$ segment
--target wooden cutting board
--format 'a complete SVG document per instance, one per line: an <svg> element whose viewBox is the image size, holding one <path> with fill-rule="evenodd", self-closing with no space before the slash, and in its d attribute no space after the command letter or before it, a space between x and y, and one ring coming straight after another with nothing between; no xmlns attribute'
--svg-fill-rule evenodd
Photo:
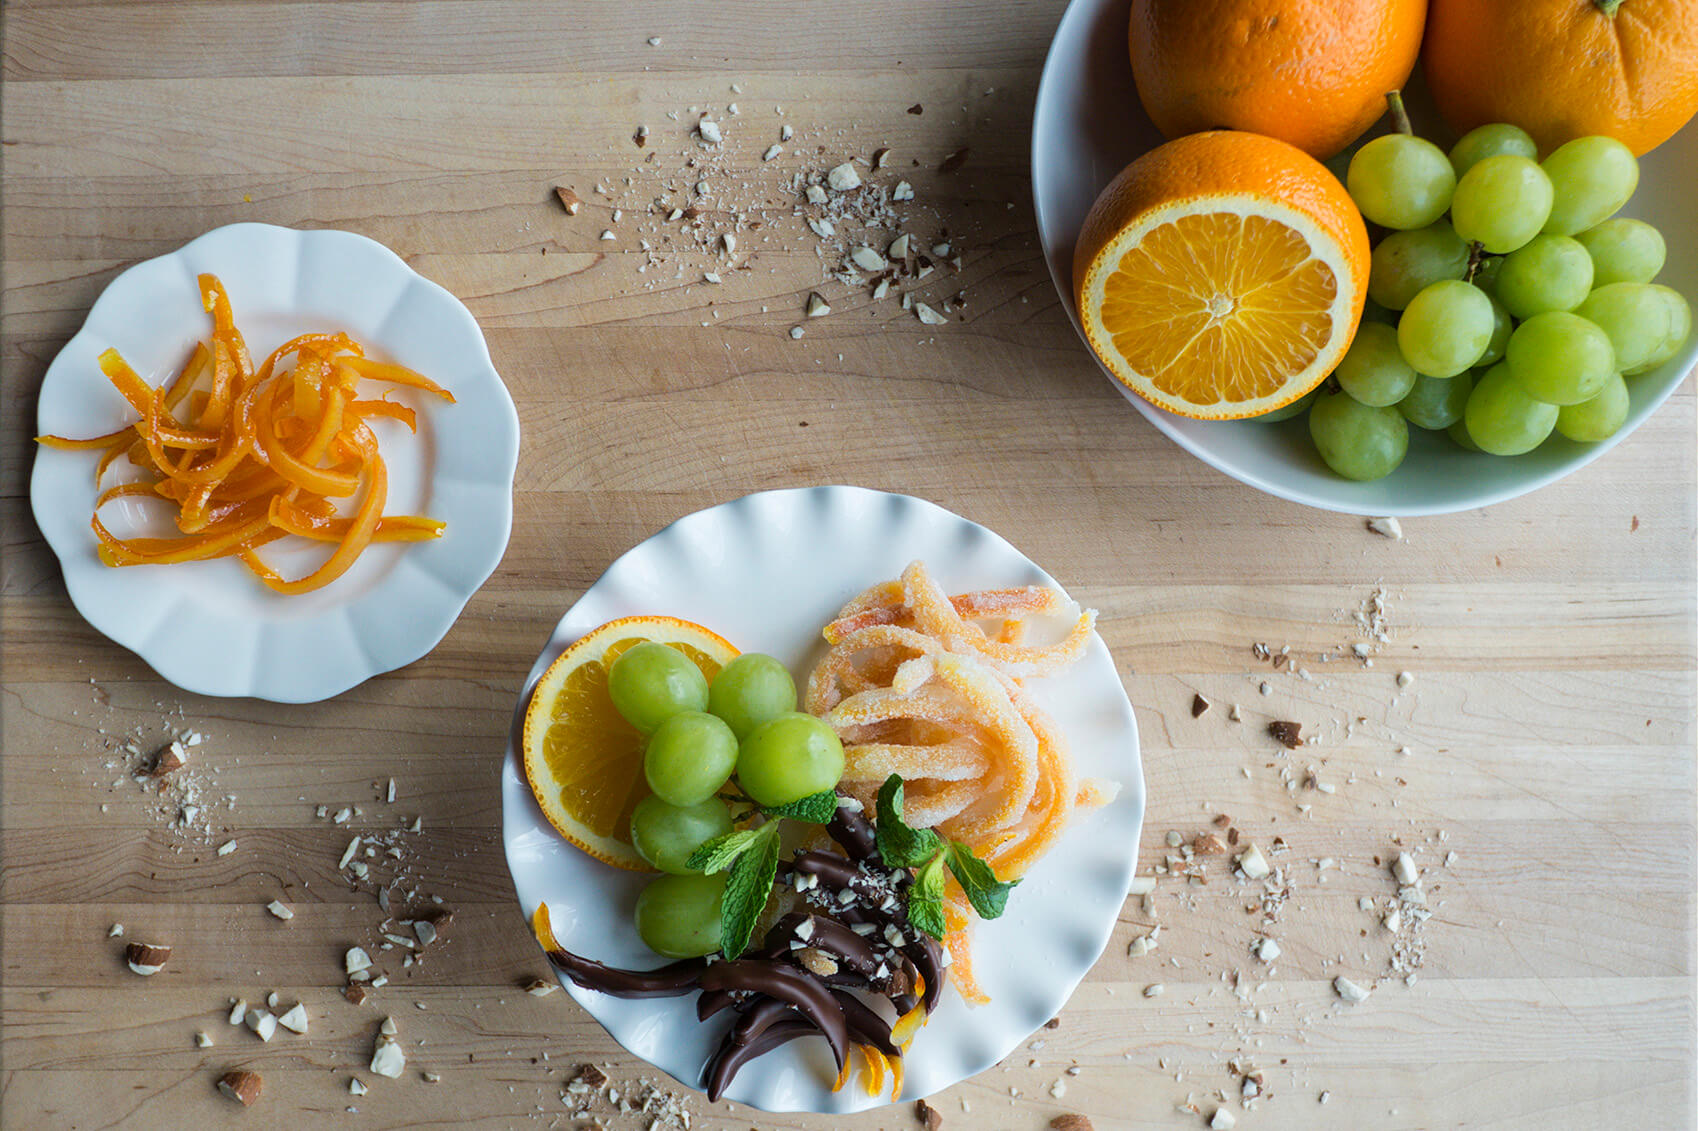
<svg viewBox="0 0 1698 1131"><path fill-rule="evenodd" d="M851 1118L767 1115L706 1102L624 1053L562 993L537 999L518 988L545 967L524 929L502 858L496 778L515 694L556 618L614 557L679 515L756 489L841 481L922 495L1000 531L1096 607L1138 712L1150 801L1140 858L1154 893L1128 901L1108 950L1058 1021L1002 1065L933 1098L947 1128L1040 1128L1065 1112L1111 1127L1203 1127L1222 1101L1247 1128L1690 1127L1694 1093L1694 401L1690 382L1630 441L1563 483L1489 510L1405 523L1404 541L1257 493L1205 468L1149 428L1102 378L1071 331L1038 254L1027 193L1027 129L1038 69L1061 4L773 4L726 14L671 0L631 4L23 0L4 11L3 294L0 853L3 1122L7 1127L570 1126L563 1086L593 1062L627 1101L653 1080L705 1127L915 1127L909 1105ZM518 405L524 431L512 543L499 570L429 657L324 704L290 707L187 696L79 619L26 507L35 397L45 367L116 271L236 220L346 228L380 239L471 306ZM795 176L882 148L916 193L917 237L954 245L924 292L948 317L941 327L823 277L823 241L794 216ZM335 866L351 830L382 833L417 818L423 831L401 836L405 889L454 911L439 940L363 1007L340 999L342 950L371 939L383 912ZM193 763L219 833L204 843L170 828L176 802L134 785L111 751L126 733L154 742L173 728L200 732ZM1199 881L1151 872L1223 815L1281 871L1274 897L1205 856ZM274 991L312 1012L310 1034L260 1041L225 1022L230 1000ZM1429 920L1385 930L1397 851L1418 863ZM394 1082L364 1071L378 1019L396 1015L410 1060ZM212 1085L232 1065L264 1076L261 1104L244 1115ZM701 179L714 206L702 241L665 216ZM146 981L124 968L123 940L170 942L171 963ZM1342 653L1379 592L1386 626L1370 666ZM703 109L724 123L725 146L709 155L686 136ZM1265 729L1290 719L1322 741L1287 755ZM597 1092L591 1108L611 1126L644 1127ZM728 256L710 238L734 214L739 248ZM1341 974L1372 993L1347 1006L1331 986ZM573 217L554 198L560 184L587 201ZM1260 1072L1262 1097L1243 1104L1243 1073ZM1264 934L1282 950L1270 964L1250 952ZM811 289L834 309L805 319ZM1128 954L1159 923L1154 951Z"/></svg>

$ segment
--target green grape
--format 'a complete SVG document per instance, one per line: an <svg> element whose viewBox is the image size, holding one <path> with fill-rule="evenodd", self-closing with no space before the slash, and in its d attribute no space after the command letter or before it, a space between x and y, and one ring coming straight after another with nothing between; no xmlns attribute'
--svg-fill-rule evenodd
<svg viewBox="0 0 1698 1131"><path fill-rule="evenodd" d="M1473 376L1467 371L1450 378L1438 378L1420 375L1406 397L1396 405L1399 412L1412 424L1427 430L1440 430L1448 428L1461 419L1473 386Z"/></svg>
<svg viewBox="0 0 1698 1131"><path fill-rule="evenodd" d="M1493 326L1488 345L1476 363L1476 367L1488 367L1502 359L1510 336L1514 328L1514 323L1509 314L1500 302L1492 298Z"/></svg>
<svg viewBox="0 0 1698 1131"><path fill-rule="evenodd" d="M1361 147L1351 159L1345 179L1349 193L1367 219L1388 228L1406 229L1421 228L1438 220L1450 206L1457 177L1445 153L1432 143L1411 135L1394 133L1375 138Z"/></svg>
<svg viewBox="0 0 1698 1131"><path fill-rule="evenodd" d="M1686 341L1691 331L1691 309L1682 295L1667 286L1622 282L1599 287L1574 311L1601 327L1609 337L1616 354L1618 367L1625 376L1633 376L1657 367L1672 358Z"/></svg>
<svg viewBox="0 0 1698 1131"><path fill-rule="evenodd" d="M1365 300L1362 321L1378 322L1389 325L1395 326L1398 317L1397 312L1388 309L1373 299L1371 296Z"/></svg>
<svg viewBox="0 0 1698 1131"><path fill-rule="evenodd" d="M624 718L640 731L651 732L667 718L682 711L700 711L706 709L708 693L707 679L696 665L678 649L656 641L644 641L633 646L615 659L608 672L608 691L615 707Z"/></svg>
<svg viewBox="0 0 1698 1131"><path fill-rule="evenodd" d="M1658 348L1643 362L1628 375L1637 374L1656 367L1670 360L1686 342L1692 330L1692 314L1690 306L1681 294L1665 286L1653 284L1652 288L1667 302L1672 318L1672 324L1668 334Z"/></svg>
<svg viewBox="0 0 1698 1131"><path fill-rule="evenodd" d="M1578 315L1566 312L1545 312L1523 321L1513 332L1506 349L1505 360L1509 374L1529 396L1552 405L1569 405L1588 400L1599 392L1609 376L1617 371L1615 354L1609 336L1595 324Z"/></svg>
<svg viewBox="0 0 1698 1131"><path fill-rule="evenodd" d="M676 959L702 956L720 950L721 903L727 878L724 872L713 875L664 875L652 881L639 893L634 910L634 920L638 935L649 948L666 957Z"/></svg>
<svg viewBox="0 0 1698 1131"><path fill-rule="evenodd" d="M1298 399L1282 407L1249 419L1262 423L1272 423L1289 419L1301 414L1320 394L1321 386L1317 385L1313 390Z"/></svg>
<svg viewBox="0 0 1698 1131"><path fill-rule="evenodd" d="M1599 442L1615 434L1625 421L1630 407L1630 396L1625 382L1619 374L1612 374L1600 392L1589 400L1560 408L1555 427L1561 435L1578 442Z"/></svg>
<svg viewBox="0 0 1698 1131"><path fill-rule="evenodd" d="M1417 294L1432 283L1447 279L1463 279L1468 261L1468 248L1447 222L1441 221L1422 228L1389 233L1371 252L1368 288L1370 299L1390 310L1402 311Z"/></svg>
<svg viewBox="0 0 1698 1131"><path fill-rule="evenodd" d="M1464 241L1479 241L1487 252L1501 255L1515 250L1539 233L1550 213L1554 191L1549 178L1541 167L1529 158L1510 153L1483 158L1458 180L1451 206L1452 222L1456 232Z"/></svg>
<svg viewBox="0 0 1698 1131"><path fill-rule="evenodd" d="M1510 375L1507 363L1500 362L1478 378L1466 406L1464 418L1467 435L1480 450L1502 456L1522 454L1535 448L1546 439L1554 427L1558 413L1557 406L1533 399Z"/></svg>
<svg viewBox="0 0 1698 1131"><path fill-rule="evenodd" d="M1450 425L1446 432L1447 436L1460 447L1468 451L1478 453L1483 451L1468 432L1465 418Z"/></svg>
<svg viewBox="0 0 1698 1131"><path fill-rule="evenodd" d="M1623 143L1607 136L1595 135L1569 141L1550 154L1541 164L1553 187L1554 198L1550 214L1543 226L1544 232L1560 235L1572 235L1596 225L1612 215L1630 199L1637 186L1639 174L1637 162L1631 150Z"/></svg>
<svg viewBox="0 0 1698 1131"><path fill-rule="evenodd" d="M1650 359L1655 356L1676 327L1676 307L1664 296L1675 292L1646 283L1620 282L1598 287L1573 312L1596 325L1609 337L1618 369L1625 374L1634 374L1650 367Z"/></svg>
<svg viewBox="0 0 1698 1131"><path fill-rule="evenodd" d="M1355 337L1333 374L1345 392L1364 405L1379 407L1395 405L1407 394L1416 381L1416 373L1404 359L1399 349L1397 331L1391 327L1376 323L1364 323L1359 326Z"/></svg>
<svg viewBox="0 0 1698 1131"><path fill-rule="evenodd" d="M1459 280L1444 280L1428 286L1409 303L1397 328L1397 341L1403 356L1417 372L1436 377L1451 377L1473 365L1485 351L1492 337L1494 319L1491 300L1483 291Z"/></svg>
<svg viewBox="0 0 1698 1131"><path fill-rule="evenodd" d="M1661 270L1666 260L1666 244L1662 235L1655 227L1636 219L1615 217L1584 231L1574 237L1587 251L1594 264L1594 287L1617 282L1650 282Z"/></svg>
<svg viewBox="0 0 1698 1131"><path fill-rule="evenodd" d="M735 770L740 787L752 800L763 806L781 806L820 791L834 788L843 775L845 760L840 739L827 724L807 714L787 713L760 724L743 741Z"/></svg>
<svg viewBox="0 0 1698 1131"><path fill-rule="evenodd" d="M1408 445L1408 424L1395 408L1366 406L1345 394L1334 393L1320 397L1310 411L1309 422L1311 436L1322 459L1334 472L1347 479L1364 481L1382 478L1396 469L1404 459Z"/></svg>
<svg viewBox="0 0 1698 1131"><path fill-rule="evenodd" d="M1519 320L1550 310L1571 310L1589 294L1593 283L1593 264L1584 247L1571 237L1543 234L1506 256L1496 282L1495 295L1511 316Z"/></svg>
<svg viewBox="0 0 1698 1131"><path fill-rule="evenodd" d="M678 806L694 805L711 797L723 786L737 764L739 744L730 727L718 717L701 711L683 711L669 717L654 730L644 751L644 772L651 789L666 802Z"/></svg>
<svg viewBox="0 0 1698 1131"><path fill-rule="evenodd" d="M1508 123L1494 123L1477 127L1464 135L1450 150L1449 157L1457 177L1461 177L1478 162L1488 157L1503 154L1516 155L1536 160L1538 146L1527 132Z"/></svg>
<svg viewBox="0 0 1698 1131"><path fill-rule="evenodd" d="M669 804L657 796L649 796L636 805L631 820L632 845L644 859L661 871L677 874L691 874L686 862L691 853L709 840L733 831L733 824L728 806L715 796L693 805L681 807Z"/></svg>
<svg viewBox="0 0 1698 1131"><path fill-rule="evenodd" d="M739 741L744 738L759 724L778 715L794 711L798 702L795 684L788 670L774 657L758 653L745 653L734 659L719 672L710 683L708 710L726 722Z"/></svg>

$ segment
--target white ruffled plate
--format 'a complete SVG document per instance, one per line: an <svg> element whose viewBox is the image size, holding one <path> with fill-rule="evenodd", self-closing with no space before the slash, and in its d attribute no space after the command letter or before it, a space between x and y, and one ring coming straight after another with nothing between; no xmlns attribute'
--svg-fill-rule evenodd
<svg viewBox="0 0 1698 1131"><path fill-rule="evenodd" d="M626 553L566 612L533 668L516 710L502 778L505 850L525 915L547 901L557 936L568 949L614 965L646 969L662 962L639 941L630 921L634 900L649 877L600 864L558 837L535 802L516 751L526 703L539 674L573 641L609 619L638 614L670 615L702 623L743 650L773 653L801 678L820 653L819 630L850 597L921 558L948 591L1056 582L996 533L921 499L846 486L758 493L687 516ZM1110 938L1134 871L1145 797L1135 719L1108 648L1095 636L1084 659L1065 675L1034 686L1034 694L1063 728L1080 775L1114 779L1122 788L1113 804L1080 817L1012 895L1005 916L976 928L974 969L993 1002L969 1009L952 987L908 1051L904 1099L933 1094L998 1062L1059 1011ZM562 978L566 990L629 1050L694 1088L728 1021L696 1022L693 997L628 1001L582 989ZM851 1112L887 1103L852 1084L835 1094L829 1089L835 1073L825 1042L806 1038L756 1059L741 1069L726 1098L769 1111Z"/></svg>
<svg viewBox="0 0 1698 1131"><path fill-rule="evenodd" d="M97 494L93 473L97 453L38 449L30 485L35 521L60 560L71 599L92 626L142 656L163 678L191 692L292 702L320 701L417 659L434 647L499 562L509 538L519 430L516 411L471 313L449 292L419 275L383 245L353 233L244 223L213 230L173 253L137 264L112 281L44 376L38 407L38 431L83 438L127 425L135 416L97 366L97 355L114 346L151 385L170 379L211 325L198 299L197 274L211 271L224 282L240 329L257 360L294 335L315 330L346 330L375 356L415 368L452 391L456 404L402 390L395 395L418 410L418 436L392 420L373 420L390 476L387 513L424 513L447 522L444 536L431 543L373 545L339 580L316 592L286 597L268 590L237 560L116 568L101 565L89 523ZM118 535L171 532L164 507L118 499L102 512L107 525ZM290 547L285 539L265 551L287 577L306 572L324 555L323 547ZM121 457L106 482L130 468Z"/></svg>

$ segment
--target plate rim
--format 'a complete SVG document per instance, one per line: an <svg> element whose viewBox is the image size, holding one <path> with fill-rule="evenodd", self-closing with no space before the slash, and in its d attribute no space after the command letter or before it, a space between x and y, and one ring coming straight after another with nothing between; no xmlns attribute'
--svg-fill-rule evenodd
<svg viewBox="0 0 1698 1131"><path fill-rule="evenodd" d="M380 658L357 637L346 668L308 665L309 676L287 690L265 687L258 665L195 663L162 654L154 622L126 617L101 599L107 570L83 569L73 556L86 547L71 542L43 512L56 504L44 470L54 451L37 447L30 466L31 518L56 558L67 594L80 616L104 636L140 657L161 679L186 692L222 698L244 697L279 703L311 703L335 697L378 675L409 665L431 652L452 628L468 603L500 564L511 538L520 426L515 404L491 357L483 331L465 304L445 287L417 272L392 249L367 235L335 228L309 228L242 220L210 229L167 252L134 261L107 281L86 312L78 328L49 362L34 396L37 433L46 432L47 393L61 367L75 367L79 351L92 357L91 343L103 340L94 330L102 315L123 307L125 288L158 263L189 258L196 250L229 242L263 247L271 240L284 239L297 251L314 242L354 246L406 282L406 290L416 286L463 317L455 332L467 350L467 374L501 432L489 436L491 475L488 494L500 496L500 511L493 514L496 537L466 546L462 584L439 578L426 591L440 595L437 603L415 613L414 622L429 627L408 645ZM363 594L315 612L313 621L345 623L371 594Z"/></svg>
<svg viewBox="0 0 1698 1131"><path fill-rule="evenodd" d="M1565 463L1458 501L1423 504L1382 503L1368 508L1344 499L1311 494L1299 487L1285 485L1247 468L1230 465L1205 450L1200 440L1188 432L1183 422L1146 401L1117 381L1086 344L1067 278L1071 275L1072 246L1064 241L1050 242L1053 215L1040 186L1045 185L1039 130L1048 103L1055 98L1062 63L1078 63L1077 58L1060 54L1064 37L1074 30L1072 22L1089 18L1109 7L1128 4L1130 0L1070 0L1057 25L1046 53L1034 99L1028 161L1038 242L1052 283L1083 350L1105 379L1155 428L1197 460L1232 479L1270 495L1314 509L1364 517L1378 516L1419 517L1452 514L1492 506L1524 496L1580 471L1621 443L1662 407L1698 364L1698 330L1689 335L1686 345L1661 368L1671 369L1660 389L1649 392L1621 429L1604 441L1584 445ZM1676 136L1698 129L1690 122Z"/></svg>
<svg viewBox="0 0 1698 1131"><path fill-rule="evenodd" d="M671 520L622 553L568 607L553 627L517 696L500 773L503 802L502 838L504 854L523 916L530 912L518 895L519 880L514 861L516 839L538 825L538 810L519 757L524 717L532 692L544 671L571 642L562 636L575 612L602 586L614 587L609 580L619 566L651 542L663 538L682 523L718 511L726 511L777 496L815 496L839 492L935 511L946 521L962 524L1012 551L1049 583L1062 588L1048 571L994 530L923 497L837 482L805 487L777 488L752 492L701 508ZM1120 893L1112 915L1105 916L1093 944L1093 959L1060 986L1058 1010L1074 993L1106 951L1136 872L1143 822L1147 812L1147 783L1142 764L1142 746L1135 709L1116 665L1113 669L1120 692L1118 706L1123 706L1130 748L1129 769L1122 776L1121 791L1137 797L1137 812L1129 841L1124 880L1127 890ZM766 1107L729 1091L725 1098L761 1110L841 1114L875 1110L917 1098L917 1093L860 1107ZM621 1047L631 1051L592 1005L605 996L581 988L557 971L553 971L567 993ZM1023 1034L995 1058L944 1084L944 1088L979 1075L1011 1054L1031 1033ZM521 815L509 801L509 791L516 795L517 807L530 825L515 831L515 820ZM697 1081L680 1079L678 1083L694 1092L701 1092ZM672 1074L639 1053L630 1052L658 1071ZM1105 652L1114 661L1099 633L1092 633ZM543 831L557 836L542 817L539 824Z"/></svg>

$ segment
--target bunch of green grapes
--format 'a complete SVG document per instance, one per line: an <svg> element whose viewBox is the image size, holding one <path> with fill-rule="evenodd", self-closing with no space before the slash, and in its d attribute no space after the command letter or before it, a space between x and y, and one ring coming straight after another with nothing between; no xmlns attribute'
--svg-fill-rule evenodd
<svg viewBox="0 0 1698 1131"><path fill-rule="evenodd" d="M797 695L793 679L779 660L764 654L746 653L729 662L710 682L682 652L659 642L643 642L622 653L608 669L608 693L620 716L646 735L644 774L653 794L637 804L631 818L631 840L639 855L665 875L647 885L634 908L637 932L651 949L673 959L710 953L720 946L720 905L727 875L704 875L688 866L689 857L702 845L733 830L733 813L722 792L733 777L743 796L762 808L783 806L836 786L844 771L844 752L837 734L821 720L796 711Z"/></svg>
<svg viewBox="0 0 1698 1131"><path fill-rule="evenodd" d="M1611 437L1627 419L1630 379L1671 359L1691 333L1691 309L1679 292L1652 282L1665 263L1666 245L1657 229L1637 219L1613 218L1637 188L1639 166L1629 148L1609 136L1570 140L1539 163L1533 138L1516 126L1500 123L1477 127L1448 152L1408 132L1389 133L1360 147L1347 168L1347 189L1367 220L1390 230L1372 250L1366 314L1350 347L1325 387L1265 419L1290 417L1307 407L1311 436L1328 467L1350 480L1376 480L1396 470L1408 450L1408 426L1444 431L1463 448L1507 457L1533 450L1554 431L1574 441L1595 442Z"/></svg>

